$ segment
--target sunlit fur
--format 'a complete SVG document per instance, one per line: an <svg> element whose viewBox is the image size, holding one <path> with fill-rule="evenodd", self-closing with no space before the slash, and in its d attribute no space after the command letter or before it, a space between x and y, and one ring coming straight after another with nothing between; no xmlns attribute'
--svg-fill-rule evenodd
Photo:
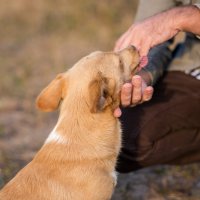
<svg viewBox="0 0 200 200"><path fill-rule="evenodd" d="M107 200L111 198L116 181L115 167L121 146L121 132L119 120L113 116L114 109L119 106L120 98L120 89L123 83L129 81L132 73L138 65L139 59L138 53L132 46L126 49L116 53L112 52L96 52L82 59L69 70L66 72L57 76L41 93L37 99L37 105L41 110L48 111L52 111L56 109L60 106L60 113L58 121L54 129L49 136L40 150L29 164L22 169L0 192L0 199L3 200Z"/></svg>

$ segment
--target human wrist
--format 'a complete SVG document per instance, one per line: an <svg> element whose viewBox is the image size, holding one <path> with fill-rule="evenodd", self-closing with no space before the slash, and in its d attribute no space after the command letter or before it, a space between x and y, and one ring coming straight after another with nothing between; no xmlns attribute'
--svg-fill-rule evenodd
<svg viewBox="0 0 200 200"><path fill-rule="evenodd" d="M185 11L181 11L183 10L179 8L181 7L176 7L171 9L164 11L166 12L160 13L164 15L162 17L164 22L165 19L167 19L168 27L166 28L168 28L170 32L178 32L182 30L182 13ZM166 23L165 21L164 23Z"/></svg>
<svg viewBox="0 0 200 200"><path fill-rule="evenodd" d="M185 6L174 8L172 10L173 15L172 15L174 23L174 28L178 30L179 31L190 32L195 33L195 31L193 27L196 25L196 21L195 17L196 15L200 15L200 9L195 5L191 5L189 6Z"/></svg>

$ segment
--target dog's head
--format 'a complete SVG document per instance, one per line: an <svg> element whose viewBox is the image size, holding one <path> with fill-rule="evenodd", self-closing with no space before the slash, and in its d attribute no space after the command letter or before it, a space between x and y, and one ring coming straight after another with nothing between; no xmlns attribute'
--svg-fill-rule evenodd
<svg viewBox="0 0 200 200"><path fill-rule="evenodd" d="M57 76L40 94L37 99L37 107L44 111L52 111L58 108L61 101L63 105L71 99L72 104L79 104L84 103L89 108L92 113L100 112L104 111L108 107L115 109L119 104L120 100L119 95L122 84L131 80L131 76L137 71L139 64L139 55L136 49L132 46L118 52L95 52L85 57L75 64L71 69L64 73Z"/></svg>

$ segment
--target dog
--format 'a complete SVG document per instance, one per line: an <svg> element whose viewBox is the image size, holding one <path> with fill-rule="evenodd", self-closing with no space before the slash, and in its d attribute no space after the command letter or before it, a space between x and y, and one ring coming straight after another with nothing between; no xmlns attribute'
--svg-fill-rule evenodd
<svg viewBox="0 0 200 200"><path fill-rule="evenodd" d="M3 200L110 200L116 183L116 178L115 167L121 146L121 130L119 120L113 116L113 111L120 105L120 89L124 83L130 81L133 74L138 70L139 64L139 55L137 50L131 46L118 52L95 52L83 58L66 72L58 75L39 95L36 101L37 107L43 111L55 111L60 105L60 114L56 126L50 134L42 147L30 163L23 168L0 192L0 199Z"/></svg>

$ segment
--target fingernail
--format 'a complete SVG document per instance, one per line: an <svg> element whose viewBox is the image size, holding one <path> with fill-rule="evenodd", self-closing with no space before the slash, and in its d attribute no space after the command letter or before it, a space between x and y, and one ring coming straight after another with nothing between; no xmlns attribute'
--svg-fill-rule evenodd
<svg viewBox="0 0 200 200"><path fill-rule="evenodd" d="M137 85L141 85L141 81L142 81L140 76L137 75L132 78L132 83L134 86Z"/></svg>
<svg viewBox="0 0 200 200"><path fill-rule="evenodd" d="M130 91L132 88L132 84L130 83L125 83L123 86L123 87L126 91Z"/></svg>
<svg viewBox="0 0 200 200"><path fill-rule="evenodd" d="M132 79L140 79L142 78L138 75L134 75Z"/></svg>
<svg viewBox="0 0 200 200"><path fill-rule="evenodd" d="M152 93L154 89L150 86L147 88L146 89L148 93Z"/></svg>
<svg viewBox="0 0 200 200"><path fill-rule="evenodd" d="M120 108L119 107L115 109L114 112L114 116L118 118L119 117L120 117L122 113Z"/></svg>

